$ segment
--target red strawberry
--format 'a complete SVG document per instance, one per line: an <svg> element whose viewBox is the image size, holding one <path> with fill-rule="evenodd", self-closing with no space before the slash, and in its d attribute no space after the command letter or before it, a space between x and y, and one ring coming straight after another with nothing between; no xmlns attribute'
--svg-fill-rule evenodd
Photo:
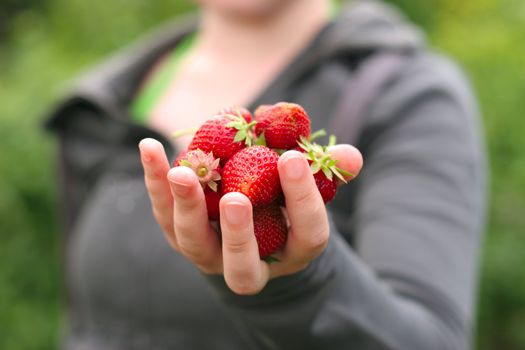
<svg viewBox="0 0 525 350"><path fill-rule="evenodd" d="M221 173L222 171L219 164L219 159L214 158L211 152L207 154L199 149L195 150L181 152L174 162L174 166L185 166L191 168L196 173L203 188L205 197L209 220L219 220L219 202L222 195L222 190L220 182L216 182L221 179Z"/></svg>
<svg viewBox="0 0 525 350"><path fill-rule="evenodd" d="M252 115L249 110L244 107L237 106L233 106L233 107L224 108L219 111L219 114L223 115L224 114L231 114L236 116L240 116L248 123L252 122L253 118L252 119Z"/></svg>
<svg viewBox="0 0 525 350"><path fill-rule="evenodd" d="M173 166L180 166L180 161L187 158L185 158L188 152L187 150L182 150L177 156L173 163Z"/></svg>
<svg viewBox="0 0 525 350"><path fill-rule="evenodd" d="M208 216L208 219L213 221L215 220L219 220L220 214L219 203L222 196L222 190L220 182L217 187L217 191L213 191L210 187L206 187L204 190L206 204Z"/></svg>
<svg viewBox="0 0 525 350"><path fill-rule="evenodd" d="M347 182L344 176L351 176L353 175L336 166L338 160L332 158L327 149L327 146L323 146L310 142L304 138L301 138L299 145L305 153L305 156L308 160L318 188L325 204L330 201L335 197L337 189L337 178L345 183ZM334 145L335 143L335 137L330 137L329 146Z"/></svg>
<svg viewBox="0 0 525 350"><path fill-rule="evenodd" d="M217 191L217 183L221 178L221 170L218 158L214 158L211 152L207 154L199 149L195 150L187 151L181 153L174 162L174 166L185 166L191 168L197 176L204 190L209 187L212 191Z"/></svg>
<svg viewBox="0 0 525 350"><path fill-rule="evenodd" d="M255 132L258 137L264 133L264 137L266 141L266 145L271 148L282 149L289 149L295 147L301 136L307 138L310 134L310 121L308 115L300 105L286 102L281 102L272 106L263 108L257 115L257 123L255 127Z"/></svg>
<svg viewBox="0 0 525 350"><path fill-rule="evenodd" d="M205 122L196 132L187 150L200 149L205 152L212 152L215 158L220 158L222 165L238 151L246 147L251 145L251 138L250 131L255 122L248 124L243 117L237 116L230 114L221 114L213 117Z"/></svg>
<svg viewBox="0 0 525 350"><path fill-rule="evenodd" d="M281 190L281 193L280 193L275 201L276 204L282 207L286 207L285 199L284 194Z"/></svg>
<svg viewBox="0 0 525 350"><path fill-rule="evenodd" d="M225 165L223 171L223 189L224 193L239 192L247 196L251 201L253 206L265 205L274 201L278 196L281 191L277 163L279 156L276 152L264 146L254 146L243 149L234 155Z"/></svg>
<svg viewBox="0 0 525 350"><path fill-rule="evenodd" d="M260 258L263 259L267 257L283 246L286 240L287 234L287 227L285 219L280 207L274 203L266 206L255 207L253 212L254 230L255 235L258 245Z"/></svg>
<svg viewBox="0 0 525 350"><path fill-rule="evenodd" d="M318 189L323 199L324 203L331 201L335 197L337 189L337 185L335 179L330 180L326 176L322 171L319 171L313 175Z"/></svg>
<svg viewBox="0 0 525 350"><path fill-rule="evenodd" d="M263 112L267 110L269 108L273 106L269 104L262 104L264 105L259 105L256 109L254 113L254 118L258 120Z"/></svg>
<svg viewBox="0 0 525 350"><path fill-rule="evenodd" d="M297 147L294 147L288 150L292 150L297 151L301 153L305 153L305 151L299 146L295 146Z"/></svg>

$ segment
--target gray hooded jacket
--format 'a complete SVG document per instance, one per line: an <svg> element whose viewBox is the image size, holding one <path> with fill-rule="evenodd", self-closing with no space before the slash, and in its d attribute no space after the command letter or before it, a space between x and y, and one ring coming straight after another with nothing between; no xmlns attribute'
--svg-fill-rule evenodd
<svg viewBox="0 0 525 350"><path fill-rule="evenodd" d="M221 276L205 276L179 254L170 249L153 218L143 179L136 143L144 137L154 137L163 142L172 157L175 151L166 138L145 126L132 123L128 110L142 78L158 57L176 45L184 35L196 29L194 20L176 22L120 53L88 73L54 111L47 124L59 138L65 225L65 267L68 295L69 319L65 350L148 349L374 349L420 350L469 349L474 315L478 252L483 223L485 169L483 148L479 132L476 105L461 73L447 60L425 49L420 35L392 9L374 1L360 1L349 6L281 73L252 106L286 100L302 104L312 117L313 130L328 126L344 89L355 73L356 67L372 53L381 50L403 52L407 62L384 85L362 117L362 124L354 139L348 141L349 130L335 130L342 140L356 144L364 154L365 166L359 178L343 188L330 208L332 218L330 242L325 252L300 273L272 280L258 296L239 296L230 292Z"/></svg>

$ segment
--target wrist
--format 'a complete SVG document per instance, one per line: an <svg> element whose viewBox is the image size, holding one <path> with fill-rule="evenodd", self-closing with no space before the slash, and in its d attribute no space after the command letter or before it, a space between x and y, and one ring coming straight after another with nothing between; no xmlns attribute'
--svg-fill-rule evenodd
<svg viewBox="0 0 525 350"><path fill-rule="evenodd" d="M333 277L335 268L334 260L335 260L334 254L336 250L334 246L334 240L330 239L326 248L320 255L309 263L304 269L292 274L278 277L271 279L263 289L258 294L246 296L239 295L230 290L225 281L223 275L207 275L205 276L208 281L221 300L227 303L232 303L247 306L252 306L263 305L277 301L293 299L301 295L318 292L324 288L329 284L329 280Z"/></svg>

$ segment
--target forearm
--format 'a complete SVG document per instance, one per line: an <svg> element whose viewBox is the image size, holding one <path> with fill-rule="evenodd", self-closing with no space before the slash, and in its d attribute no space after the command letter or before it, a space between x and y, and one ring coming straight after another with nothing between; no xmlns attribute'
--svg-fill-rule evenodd
<svg viewBox="0 0 525 350"><path fill-rule="evenodd" d="M466 330L454 331L438 317L430 307L419 303L395 292L388 284L377 277L374 273L337 234L333 233L328 249L305 270L299 274L274 280L257 296L239 296L230 291L219 276L210 278L215 289L236 318L240 318L246 326L247 331L264 346L270 349L288 349L292 348L311 349L346 349L350 344L359 348L390 349L466 349L469 335Z"/></svg>

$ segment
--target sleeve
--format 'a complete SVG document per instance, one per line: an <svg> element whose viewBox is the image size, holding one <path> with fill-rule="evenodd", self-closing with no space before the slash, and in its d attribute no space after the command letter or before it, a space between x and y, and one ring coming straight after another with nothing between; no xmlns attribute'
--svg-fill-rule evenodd
<svg viewBox="0 0 525 350"><path fill-rule="evenodd" d="M366 117L360 145L364 153L365 166L355 185L355 203L349 230L355 232L355 245L351 247L333 225L329 244L324 253L298 274L274 279L257 296L238 296L230 291L219 277L210 277L215 290L234 316L242 321L246 329L264 349L372 349L421 350L468 349L471 345L471 330L473 322L478 252L483 223L485 170L483 147L479 133L476 106L462 75L447 60L428 54L421 54L403 69L389 86L385 87Z"/></svg>
<svg viewBox="0 0 525 350"><path fill-rule="evenodd" d="M61 209L64 229L66 233L70 231L85 200L96 181L97 171L105 161L107 154L108 142L104 142L103 137L100 132L100 126L104 118L100 111L83 103L72 102L60 107L54 115L47 122L46 127L57 135L58 143L58 171L61 200Z"/></svg>
<svg viewBox="0 0 525 350"><path fill-rule="evenodd" d="M80 97L68 100L58 107L56 112L47 121L46 128L57 136L59 142L58 157L58 173L60 182L61 202L61 207L64 229L67 234L72 228L83 205L97 182L104 173L116 168L131 172L143 171L135 165L138 161L136 146L141 139L147 137L153 137L162 141L169 156L172 156L173 151L167 140L157 133L140 125L127 122L124 118L111 117L103 108Z"/></svg>

